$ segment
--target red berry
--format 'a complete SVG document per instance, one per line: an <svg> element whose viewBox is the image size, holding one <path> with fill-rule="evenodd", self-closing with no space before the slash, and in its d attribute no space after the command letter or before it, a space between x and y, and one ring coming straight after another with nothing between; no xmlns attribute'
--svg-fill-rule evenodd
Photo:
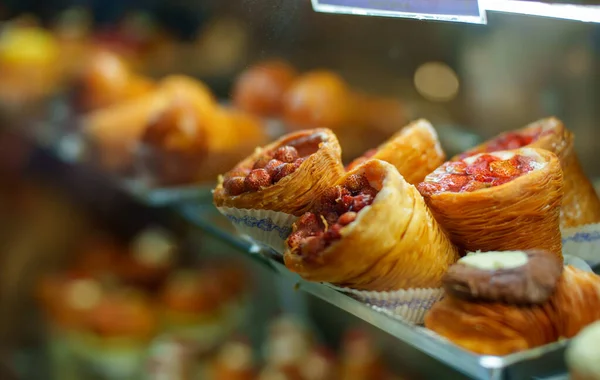
<svg viewBox="0 0 600 380"><path fill-rule="evenodd" d="M278 160L287 163L292 163L297 159L299 158L298 152L294 147L290 146L283 146L279 148L274 152L273 157Z"/></svg>
<svg viewBox="0 0 600 380"><path fill-rule="evenodd" d="M277 183L278 182L285 177L291 174L295 171L295 167L294 164L289 163L285 163L277 167L273 176L273 183Z"/></svg>
<svg viewBox="0 0 600 380"><path fill-rule="evenodd" d="M366 177L357 174L353 174L353 175L348 176L344 182L344 186L352 193L355 194L357 193L364 188L368 186L369 186L369 182Z"/></svg>
<svg viewBox="0 0 600 380"><path fill-rule="evenodd" d="M245 183L246 191L254 192L271 185L271 177L266 170L262 169L253 169L250 173L245 179Z"/></svg>
<svg viewBox="0 0 600 380"><path fill-rule="evenodd" d="M260 169L265 168L271 159L270 157L266 156L262 156L256 161L253 167L253 169Z"/></svg>
<svg viewBox="0 0 600 380"><path fill-rule="evenodd" d="M273 159L268 162L268 163L264 168L268 173L269 175L273 177L275 175L277 167L283 164L284 163L280 161L275 159Z"/></svg>
<svg viewBox="0 0 600 380"><path fill-rule="evenodd" d="M226 178L223 183L223 186L228 194L234 196L239 195L245 192L245 178L243 177L238 176L234 177Z"/></svg>

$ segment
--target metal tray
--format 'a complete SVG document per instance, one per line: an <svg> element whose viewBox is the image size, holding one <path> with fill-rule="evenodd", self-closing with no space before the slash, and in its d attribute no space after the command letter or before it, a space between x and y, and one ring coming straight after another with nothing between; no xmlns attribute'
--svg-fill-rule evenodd
<svg viewBox="0 0 600 380"><path fill-rule="evenodd" d="M242 237L236 234L233 227L212 205L187 204L177 208L183 217L206 232L228 243L270 267L278 274L294 283L297 287L362 319L397 338L410 346L475 379L503 380L508 379L560 379L567 375L564 359L564 351L568 343L568 339L526 351L501 357L476 355L460 348L449 341L422 327L410 324L381 312L331 288L318 283L305 281L297 275L287 270L278 256Z"/></svg>

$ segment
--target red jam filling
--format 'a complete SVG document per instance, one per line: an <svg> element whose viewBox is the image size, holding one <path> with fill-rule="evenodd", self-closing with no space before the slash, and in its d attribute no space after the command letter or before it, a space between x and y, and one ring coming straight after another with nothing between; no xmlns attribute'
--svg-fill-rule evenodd
<svg viewBox="0 0 600 380"><path fill-rule="evenodd" d="M347 171L351 170L356 167L363 163L374 156L378 151L378 149L371 149L366 152L361 156L352 161L346 168Z"/></svg>
<svg viewBox="0 0 600 380"><path fill-rule="evenodd" d="M469 192L477 190L501 185L511 181L533 170L532 158L520 155L516 155L511 158L506 160L487 154L483 154L470 164L463 161L447 162L439 168L423 182L418 185L418 190L425 195L429 195L444 192Z"/></svg>
<svg viewBox="0 0 600 380"><path fill-rule="evenodd" d="M468 151L460 155L461 159L480 153L494 152L495 151L509 150L521 148L531 144L539 139L543 135L541 126L532 127L519 131L507 132L492 140L480 148Z"/></svg>
<svg viewBox="0 0 600 380"><path fill-rule="evenodd" d="M321 198L315 212L306 212L296 223L296 230L288 238L288 246L305 257L313 256L326 248L341 237L341 229L354 221L361 210L372 204L378 192L375 188L371 187L367 178L361 175L355 174L349 176L343 185L328 189Z"/></svg>
<svg viewBox="0 0 600 380"><path fill-rule="evenodd" d="M266 153L262 156L253 164L252 168L244 168L238 167L226 174L223 184L224 188L229 195L239 195L248 192L255 192L277 183L282 179L296 171L309 156L317 151L320 143L324 140L318 135L313 135L294 140L271 151Z"/></svg>

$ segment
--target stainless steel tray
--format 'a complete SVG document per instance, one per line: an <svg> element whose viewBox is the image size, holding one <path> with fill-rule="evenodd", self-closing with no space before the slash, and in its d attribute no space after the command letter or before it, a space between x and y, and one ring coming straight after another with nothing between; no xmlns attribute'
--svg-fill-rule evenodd
<svg viewBox="0 0 600 380"><path fill-rule="evenodd" d="M322 284L306 281L286 269L277 255L237 235L230 224L212 205L186 204L177 209L188 220L210 234L230 244L270 267L281 276L289 280L299 288L356 316L392 335L413 348L430 356L472 378L496 380L505 379L538 379L561 378L565 376L564 350L568 343L568 339L527 351L501 357L476 355L462 349L423 327L410 324L374 309L350 297Z"/></svg>

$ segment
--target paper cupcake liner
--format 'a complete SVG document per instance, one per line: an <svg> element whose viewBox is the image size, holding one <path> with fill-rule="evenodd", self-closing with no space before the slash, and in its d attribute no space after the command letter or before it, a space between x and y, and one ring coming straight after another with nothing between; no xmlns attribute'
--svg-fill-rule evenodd
<svg viewBox="0 0 600 380"><path fill-rule="evenodd" d="M595 223L577 227L569 228L562 230L562 234L563 256L568 255L574 256L584 260L593 267L600 264L600 223Z"/></svg>
<svg viewBox="0 0 600 380"><path fill-rule="evenodd" d="M589 264L584 260L578 257L570 255L563 255L564 261L564 266L570 265L578 269L583 270L589 272L593 272L593 271Z"/></svg>
<svg viewBox="0 0 600 380"><path fill-rule="evenodd" d="M402 320L414 324L422 324L426 313L433 305L444 297L444 290L441 288L414 288L403 290L378 292L376 291L361 291L353 289L337 287L330 284L325 284L360 301L372 307L376 310L384 312Z"/></svg>
<svg viewBox="0 0 600 380"><path fill-rule="evenodd" d="M246 235L255 241L272 249L281 255L285 250L285 241L292 230L292 224L297 220L296 216L285 213L268 210L243 209L224 207L218 207L219 211L232 222L240 234Z"/></svg>

